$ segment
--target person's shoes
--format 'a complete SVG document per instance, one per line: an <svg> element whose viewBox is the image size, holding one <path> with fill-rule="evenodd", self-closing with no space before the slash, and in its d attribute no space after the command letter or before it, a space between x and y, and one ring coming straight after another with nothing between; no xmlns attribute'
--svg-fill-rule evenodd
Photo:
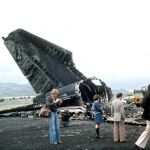
<svg viewBox="0 0 150 150"><path fill-rule="evenodd" d="M63 142L61 141L59 141L58 144L63 144Z"/></svg>
<svg viewBox="0 0 150 150"><path fill-rule="evenodd" d="M55 141L53 144L56 145L59 143Z"/></svg>
<svg viewBox="0 0 150 150"><path fill-rule="evenodd" d="M103 136L99 136L100 139L103 139Z"/></svg>
<svg viewBox="0 0 150 150"><path fill-rule="evenodd" d="M145 150L145 149L140 147L136 145L135 146L136 150Z"/></svg>
<svg viewBox="0 0 150 150"><path fill-rule="evenodd" d="M96 139L103 139L103 136L96 136Z"/></svg>
<svg viewBox="0 0 150 150"><path fill-rule="evenodd" d="M59 143L55 141L55 142L49 144L57 145Z"/></svg>
<svg viewBox="0 0 150 150"><path fill-rule="evenodd" d="M96 136L96 139L99 139L100 137L101 136Z"/></svg>
<svg viewBox="0 0 150 150"><path fill-rule="evenodd" d="M124 143L128 141L126 140L125 141L121 141L119 142Z"/></svg>

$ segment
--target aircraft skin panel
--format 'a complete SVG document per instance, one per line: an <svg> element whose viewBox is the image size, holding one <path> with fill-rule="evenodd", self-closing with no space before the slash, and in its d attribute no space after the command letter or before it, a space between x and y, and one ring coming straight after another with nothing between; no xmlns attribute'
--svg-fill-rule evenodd
<svg viewBox="0 0 150 150"><path fill-rule="evenodd" d="M40 104L45 103L46 98L51 95L48 94L53 88L57 88L59 92L59 97L62 98L63 102L62 106L80 106L87 103L93 101L93 96L96 94L102 95L106 102L110 101L112 97L112 92L110 88L101 80L94 77L88 78L82 74L79 70L77 70L73 62L72 57L72 53L69 51L63 48L45 40L22 29L18 29L10 33L7 37L3 37L4 43L12 56L24 75L26 77L37 94L37 95L34 99L34 104ZM93 81L95 80L98 84L98 85Z"/></svg>
<svg viewBox="0 0 150 150"><path fill-rule="evenodd" d="M12 32L7 36L9 37L3 38L4 42L7 48L18 65L22 72L29 81L33 88L37 94L44 92L44 93L51 90L53 88L60 88L69 84L71 84L79 81L82 79L86 79L86 78L81 72L76 69L74 64L72 60L72 53L69 51L54 44L43 39L24 30L20 29L19 29Z"/></svg>
<svg viewBox="0 0 150 150"><path fill-rule="evenodd" d="M11 46L10 46L9 42L5 41L5 45L10 47L6 47L10 50L9 51L19 67L24 75L29 81L36 93L40 93L48 90L53 87L50 86L53 86L51 81L50 80L38 67L31 59L28 58L26 54L22 52L19 55L16 49L14 44L11 44ZM42 91L43 85L45 86L43 90ZM42 85L39 83L42 82ZM23 58L22 56L23 54ZM42 77L42 81L41 79ZM12 40L11 42L12 43Z"/></svg>

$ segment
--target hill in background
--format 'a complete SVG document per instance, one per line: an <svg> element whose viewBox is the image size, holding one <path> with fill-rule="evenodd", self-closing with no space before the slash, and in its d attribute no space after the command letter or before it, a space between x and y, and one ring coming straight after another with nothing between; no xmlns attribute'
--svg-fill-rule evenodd
<svg viewBox="0 0 150 150"><path fill-rule="evenodd" d="M25 84L9 83L0 83L0 97L8 97L23 96L32 96L36 95L36 94L33 89L29 83ZM129 91L125 89L112 89L113 94L115 94L120 92L124 94L129 94Z"/></svg>
<svg viewBox="0 0 150 150"><path fill-rule="evenodd" d="M31 96L36 94L30 84L24 84L8 83L0 83L0 97L8 97L23 96Z"/></svg>
<svg viewBox="0 0 150 150"><path fill-rule="evenodd" d="M131 92L131 90L124 89L120 88L122 89L112 89L113 94L121 93L126 94L130 94ZM133 93L133 90L132 91Z"/></svg>

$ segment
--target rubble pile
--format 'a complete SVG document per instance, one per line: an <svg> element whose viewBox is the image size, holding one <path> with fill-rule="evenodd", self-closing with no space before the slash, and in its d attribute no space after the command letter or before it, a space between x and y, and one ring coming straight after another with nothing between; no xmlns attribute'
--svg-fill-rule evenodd
<svg viewBox="0 0 150 150"><path fill-rule="evenodd" d="M142 119L143 108L137 106L131 103L126 103L125 105L124 103L125 113L125 122L126 124L137 125L146 125L146 120ZM74 106L72 107L62 107L58 109L59 113L61 112L62 114L67 108L69 111L71 116L71 120L83 120L81 121L89 120L93 120L93 114L90 108L86 109L86 107L80 106ZM24 111L12 112L1 114L0 117L25 117L32 118L45 117L39 115L40 110L35 110L31 111ZM104 116L106 120L107 118L106 122L113 122L113 117L111 115L111 102L107 102L109 103L104 103L103 108L104 112Z"/></svg>

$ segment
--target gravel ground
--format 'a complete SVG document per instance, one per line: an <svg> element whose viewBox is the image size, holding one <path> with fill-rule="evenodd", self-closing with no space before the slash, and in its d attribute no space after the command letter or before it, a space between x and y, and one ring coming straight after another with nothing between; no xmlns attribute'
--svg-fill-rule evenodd
<svg viewBox="0 0 150 150"><path fill-rule="evenodd" d="M103 137L103 139L97 139L95 138L95 134L94 123L91 121L72 121L71 126L67 128L61 128L61 132L62 140L65 143L58 145L53 145L49 144L49 120L46 118L15 118L11 117L13 118L0 118L0 150L52 150L56 149L61 150L59 149L68 150L96 150L94 149L101 150L130 150L134 149L134 144L137 139L141 133L141 132L146 128L142 126L138 126L126 125L127 136L128 142L124 143L114 143L113 140L113 133L112 135L113 124L109 123L105 123L101 129L100 132ZM150 150L150 143L148 143L146 149L146 150Z"/></svg>

